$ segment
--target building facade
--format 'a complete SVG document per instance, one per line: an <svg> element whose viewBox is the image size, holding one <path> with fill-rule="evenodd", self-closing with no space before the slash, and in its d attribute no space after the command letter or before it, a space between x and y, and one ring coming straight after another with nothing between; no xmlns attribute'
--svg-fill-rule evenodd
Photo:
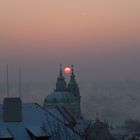
<svg viewBox="0 0 140 140"><path fill-rule="evenodd" d="M44 106L46 109L49 108L53 108L57 106L65 108L71 114L75 120L79 120L81 117L81 110L80 105L81 99L80 94L79 87L75 79L74 68L72 64L71 73L70 79L67 85L65 78L63 75L62 69L62 65L60 65L60 70L59 75L57 79L56 85L56 89L50 94L45 98L44 102Z"/></svg>

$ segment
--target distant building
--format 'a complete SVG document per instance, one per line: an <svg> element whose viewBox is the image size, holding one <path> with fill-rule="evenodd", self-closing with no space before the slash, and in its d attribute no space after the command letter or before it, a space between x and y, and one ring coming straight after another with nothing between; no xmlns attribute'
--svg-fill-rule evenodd
<svg viewBox="0 0 140 140"><path fill-rule="evenodd" d="M66 109L72 115L75 120L79 120L81 117L80 98L81 99L78 85L75 79L74 70L73 65L71 69L72 70L69 83L67 85L64 77L62 71L62 64L60 67L60 71L59 75L57 79L56 85L56 89L50 94L45 98L44 102L44 106L46 109L50 108L54 108L56 106L62 107Z"/></svg>
<svg viewBox="0 0 140 140"><path fill-rule="evenodd" d="M60 72L56 84L56 88L53 93L49 94L44 101L44 107L41 106L35 103L22 103L22 99L15 97L8 97L4 99L3 104L0 105L0 140L112 140L114 139L110 133L107 123L101 122L98 118L92 123L88 120L84 120L81 116L81 110L80 106L81 100L79 88L75 78L73 65L71 71L70 81L66 85L65 79L62 72L62 64L60 67Z"/></svg>
<svg viewBox="0 0 140 140"><path fill-rule="evenodd" d="M23 104L20 98L4 98L4 103L0 105L0 140L84 140L84 138L73 129L72 128L74 124L74 121L65 111L58 108L45 109L39 105L35 103L25 103Z"/></svg>
<svg viewBox="0 0 140 140"><path fill-rule="evenodd" d="M109 130L108 124L103 122L102 122L97 118L95 122L92 124L90 123L87 128L86 131L86 140L114 140L114 139L111 134Z"/></svg>

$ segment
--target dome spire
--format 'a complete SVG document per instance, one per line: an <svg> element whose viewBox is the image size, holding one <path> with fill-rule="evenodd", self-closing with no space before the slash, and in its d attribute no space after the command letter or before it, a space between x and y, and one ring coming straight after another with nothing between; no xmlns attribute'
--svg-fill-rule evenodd
<svg viewBox="0 0 140 140"><path fill-rule="evenodd" d="M74 95L75 96L80 96L79 89L78 85L75 79L74 69L74 65L71 65L71 73L70 80L68 84L68 91Z"/></svg>
<svg viewBox="0 0 140 140"><path fill-rule="evenodd" d="M62 64L60 64L60 70L59 75L57 79L56 86L56 90L54 91L61 92L66 91L66 84L65 79L63 75L62 68Z"/></svg>
<svg viewBox="0 0 140 140"><path fill-rule="evenodd" d="M77 84L75 78L74 69L74 65L71 65L71 71L70 82L68 83Z"/></svg>
<svg viewBox="0 0 140 140"><path fill-rule="evenodd" d="M60 75L58 76L63 77L62 70L62 64L60 64Z"/></svg>
<svg viewBox="0 0 140 140"><path fill-rule="evenodd" d="M75 79L74 70L74 65L71 65L71 72L72 70L71 76L71 80L74 80L76 83Z"/></svg>

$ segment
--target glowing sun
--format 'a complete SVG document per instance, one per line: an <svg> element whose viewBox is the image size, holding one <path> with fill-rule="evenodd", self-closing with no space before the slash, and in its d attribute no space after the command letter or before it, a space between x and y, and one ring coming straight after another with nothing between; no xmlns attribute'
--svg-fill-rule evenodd
<svg viewBox="0 0 140 140"><path fill-rule="evenodd" d="M67 74L71 73L71 68L67 67L65 69L64 67L64 72Z"/></svg>

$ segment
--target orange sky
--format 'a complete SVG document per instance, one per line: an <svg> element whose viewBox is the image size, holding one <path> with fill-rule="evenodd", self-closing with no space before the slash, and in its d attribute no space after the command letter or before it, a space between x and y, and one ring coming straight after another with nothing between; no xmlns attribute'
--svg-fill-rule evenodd
<svg viewBox="0 0 140 140"><path fill-rule="evenodd" d="M101 58L107 62L111 59L123 58L123 54L128 56L127 58L131 57L133 58L139 56L140 46L140 0L10 0L0 0L0 62L3 63L25 60L25 64L29 61L33 61L38 62L42 61L45 62L46 60L53 61L57 63L63 62L70 62L74 61L78 63L82 63L85 57L87 62L89 58L90 59L98 60L98 58Z"/></svg>
<svg viewBox="0 0 140 140"><path fill-rule="evenodd" d="M119 80L126 81L126 86L130 84L129 80L136 80L140 81L140 0L0 0L0 83L6 81L6 64L9 64L9 83L16 82L18 83L18 68L21 67L22 71L22 83L39 82L44 83L45 87L44 86L40 88L36 85L32 87L32 84L29 84L29 89L27 85L27 93L21 97L25 97L28 100L40 99L42 102L48 93L52 92L55 87L56 79L59 72L59 64L63 64L64 67L74 64L76 79L80 88L82 99L86 104L84 105L87 112L88 108L88 104L91 108L91 113L94 117L93 105L97 110L97 106L103 99L98 97L102 96L107 102L105 106L109 104L108 99L115 103L120 114L120 110L118 108L118 100L123 104L127 102L131 103L129 99L132 97L132 108L135 107L135 98L140 97L136 95L131 96L131 87L134 89L135 83L126 90L128 96L128 98L124 92L116 93L121 90L114 91L118 85L114 89L110 87L106 95L106 89L103 85L103 95L101 94L96 95L94 91L94 83L101 81L114 80ZM7 87L2 84L0 88L3 89ZM70 75L65 75L67 82ZM102 109L105 111L101 104L98 111ZM134 114L136 110L135 108L130 114ZM28 89L32 93L28 96ZM121 116L131 116L126 113L126 115L120 115ZM124 107L128 110L127 103ZM100 87L96 90L100 93ZM95 100L91 100L91 94ZM11 91L16 95L15 90ZM26 90L26 87L23 92L23 94ZM137 95L137 89L135 89ZM109 94L109 98L105 98L108 96ZM112 98L113 96L118 98ZM90 99L87 103L87 99ZM24 88L24 83L22 87Z"/></svg>
<svg viewBox="0 0 140 140"><path fill-rule="evenodd" d="M24 41L26 40L35 41L33 40L42 41L69 41L74 40L72 41L87 40L93 40L114 37L114 38L119 37L134 37L132 36L138 37L140 34L140 1L138 0L94 0L43 0L38 1L38 0L23 1L15 0L10 1L8 0L2 0L0 3L0 36L2 40L20 40Z"/></svg>

